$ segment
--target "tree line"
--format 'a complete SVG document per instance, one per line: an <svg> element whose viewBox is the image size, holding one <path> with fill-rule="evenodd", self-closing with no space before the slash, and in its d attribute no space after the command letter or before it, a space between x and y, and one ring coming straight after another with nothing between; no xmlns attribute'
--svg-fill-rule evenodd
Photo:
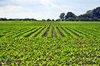
<svg viewBox="0 0 100 66"><path fill-rule="evenodd" d="M62 13L61 13L59 17L61 18L57 20L66 21L100 21L100 7L98 7L92 10L89 10L84 14L77 16L73 13L71 12L66 13L68 14Z"/></svg>
<svg viewBox="0 0 100 66"><path fill-rule="evenodd" d="M68 14L62 13L60 14L59 19L53 20L55 19L46 19L38 20L33 18L29 18L19 19L21 18L17 19L10 19L4 18L0 18L0 21L100 21L100 7L98 7L92 10L89 10L84 14L78 16L71 12L66 13Z"/></svg>
<svg viewBox="0 0 100 66"><path fill-rule="evenodd" d="M4 18L0 18L0 21L38 21L36 19L32 18L9 18L11 19Z"/></svg>

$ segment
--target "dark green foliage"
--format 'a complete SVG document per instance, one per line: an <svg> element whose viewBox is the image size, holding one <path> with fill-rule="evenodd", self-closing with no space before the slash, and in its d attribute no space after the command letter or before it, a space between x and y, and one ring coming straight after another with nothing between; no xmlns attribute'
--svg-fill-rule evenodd
<svg viewBox="0 0 100 66"><path fill-rule="evenodd" d="M55 21L53 18L52 21Z"/></svg>
<svg viewBox="0 0 100 66"><path fill-rule="evenodd" d="M51 19L47 19L47 21L51 21Z"/></svg>
<svg viewBox="0 0 100 66"><path fill-rule="evenodd" d="M68 12L65 16L65 20L68 21L75 21L77 17L74 13L70 12Z"/></svg>
<svg viewBox="0 0 100 66"><path fill-rule="evenodd" d="M84 14L77 16L73 13L72 12L68 12L66 16L64 13L63 14L62 12L60 16L63 17L59 19L66 21L100 21L100 7L95 8L97 9L90 10L88 11ZM65 16L64 17L64 15L65 15Z"/></svg>
<svg viewBox="0 0 100 66"><path fill-rule="evenodd" d="M60 21L60 19L56 19L56 21Z"/></svg>
<svg viewBox="0 0 100 66"><path fill-rule="evenodd" d="M61 21L64 21L65 19L65 13L61 13L59 17L60 17Z"/></svg>
<svg viewBox="0 0 100 66"><path fill-rule="evenodd" d="M0 18L0 21L38 21L36 19L32 18L22 18L24 19L20 18L16 19L12 18L10 19L4 18Z"/></svg>

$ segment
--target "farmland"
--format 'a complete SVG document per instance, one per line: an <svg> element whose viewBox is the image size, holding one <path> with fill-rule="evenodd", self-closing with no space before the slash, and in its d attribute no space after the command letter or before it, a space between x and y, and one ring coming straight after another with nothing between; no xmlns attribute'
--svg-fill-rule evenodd
<svg viewBox="0 0 100 66"><path fill-rule="evenodd" d="M6 21L4 22L0 22L0 65L16 66L20 65L27 66L60 66L77 65L92 65L99 66L100 64L100 23L98 22L40 22L22 21Z"/></svg>

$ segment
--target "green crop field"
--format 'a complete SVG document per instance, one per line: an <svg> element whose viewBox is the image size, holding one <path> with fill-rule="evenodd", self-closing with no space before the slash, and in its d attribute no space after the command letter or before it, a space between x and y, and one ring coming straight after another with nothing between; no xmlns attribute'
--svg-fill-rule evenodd
<svg viewBox="0 0 100 66"><path fill-rule="evenodd" d="M70 66L68 65L73 66L79 65L80 66L82 65L85 66L99 66L100 64L100 22L40 22L22 21L5 21L3 22L4 21L0 22L0 66Z"/></svg>

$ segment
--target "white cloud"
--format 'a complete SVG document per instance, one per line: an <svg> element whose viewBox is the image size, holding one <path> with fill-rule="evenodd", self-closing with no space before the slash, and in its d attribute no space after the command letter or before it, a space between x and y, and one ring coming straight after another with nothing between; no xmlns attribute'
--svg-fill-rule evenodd
<svg viewBox="0 0 100 66"><path fill-rule="evenodd" d="M75 12L74 13L79 15L81 12L81 14L85 12L89 9L91 9L99 5L98 2L99 4L99 0L98 1L94 0L93 1L89 0L88 1L80 0L2 0L3 2L0 1L0 5L4 5L2 6L0 6L0 17L13 17L13 18L17 17L21 18L28 17L32 17L38 19L47 18L45 19L50 18L58 18L60 13L63 12L67 13L69 11Z"/></svg>
<svg viewBox="0 0 100 66"><path fill-rule="evenodd" d="M22 8L20 6L12 5L8 5L6 6L0 7L0 17L6 17L6 15L10 15L12 13L16 13Z"/></svg>
<svg viewBox="0 0 100 66"><path fill-rule="evenodd" d="M52 0L40 0L40 3L45 6L47 6L51 4L52 4Z"/></svg>

